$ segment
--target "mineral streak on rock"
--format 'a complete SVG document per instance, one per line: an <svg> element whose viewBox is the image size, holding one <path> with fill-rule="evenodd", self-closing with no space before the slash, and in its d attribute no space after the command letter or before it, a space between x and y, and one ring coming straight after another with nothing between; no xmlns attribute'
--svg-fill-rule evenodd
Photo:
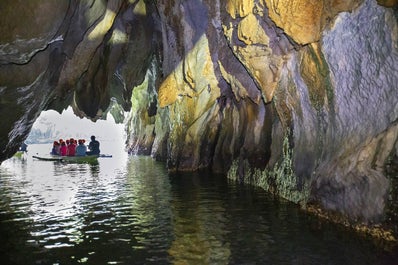
<svg viewBox="0 0 398 265"><path fill-rule="evenodd" d="M76 115L94 120L103 117L111 105L118 104L129 112L127 148L132 153L150 155L166 162L170 171L191 171L205 168L224 173L239 181L260 183L265 189L297 202L315 201L326 209L338 211L352 219L370 221L378 220L383 216L389 181L384 175L383 168L388 156L397 150L398 123L398 44L397 1L355 0L346 1L334 0L311 1L307 0L199 0L181 1L175 0L59 1L1 1L0 7L0 117L2 124L0 131L0 161L10 157L26 137L34 121L42 110L54 109L60 112L68 106L72 106Z"/></svg>

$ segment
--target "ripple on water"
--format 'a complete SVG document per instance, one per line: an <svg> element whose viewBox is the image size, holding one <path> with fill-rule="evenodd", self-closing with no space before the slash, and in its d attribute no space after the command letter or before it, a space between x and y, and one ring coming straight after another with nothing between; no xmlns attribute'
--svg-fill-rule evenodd
<svg viewBox="0 0 398 265"><path fill-rule="evenodd" d="M295 205L277 200L258 189L231 183L222 177L200 173L196 174L167 175L164 165L156 162L149 158L131 157L122 168L112 167L112 160L106 160L106 165L100 161L97 166L50 163L28 160L23 165L10 161L0 167L0 242L4 249L0 251L0 260L10 264L31 264L33 260L40 264L214 264L379 264L380 259L394 259L393 255L374 248L369 242L335 226L307 216Z"/></svg>

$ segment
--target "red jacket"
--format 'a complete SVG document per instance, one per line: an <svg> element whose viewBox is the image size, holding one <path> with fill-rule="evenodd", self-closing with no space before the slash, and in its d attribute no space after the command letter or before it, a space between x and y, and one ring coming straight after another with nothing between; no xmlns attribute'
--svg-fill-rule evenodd
<svg viewBox="0 0 398 265"><path fill-rule="evenodd" d="M75 156L76 150L76 145L74 143L70 143L67 147L68 147L68 154L66 155L71 156Z"/></svg>
<svg viewBox="0 0 398 265"><path fill-rule="evenodd" d="M66 145L64 144L62 144L60 148L60 155L62 156L66 156L68 153L68 149Z"/></svg>

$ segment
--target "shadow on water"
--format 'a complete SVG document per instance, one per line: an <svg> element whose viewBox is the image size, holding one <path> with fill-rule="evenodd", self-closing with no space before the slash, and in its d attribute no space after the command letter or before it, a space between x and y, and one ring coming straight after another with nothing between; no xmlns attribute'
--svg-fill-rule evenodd
<svg viewBox="0 0 398 265"><path fill-rule="evenodd" d="M175 238L169 252L177 263L210 264L397 264L398 258L395 250L389 250L377 249L370 239L361 238L355 233L332 223L325 222L307 214L291 203L277 199L255 187L242 186L236 183L232 183L223 177L198 173L200 174L179 174L171 177L173 200L173 208Z"/></svg>
<svg viewBox="0 0 398 265"><path fill-rule="evenodd" d="M388 204L386 217L387 219L387 223L395 233L398 236L398 155L394 155L396 156L391 157L386 166L386 174L391 184L388 199Z"/></svg>
<svg viewBox="0 0 398 265"><path fill-rule="evenodd" d="M97 166L58 163L27 160L24 167L23 162L9 161L0 167L0 258L4 264L294 264L394 264L397 260L396 254L376 247L371 242L337 226L307 215L295 205L288 202L277 200L260 189L231 182L222 176L204 173L168 175L164 165L148 157L130 157L123 162L119 159L111 160L101 160Z"/></svg>

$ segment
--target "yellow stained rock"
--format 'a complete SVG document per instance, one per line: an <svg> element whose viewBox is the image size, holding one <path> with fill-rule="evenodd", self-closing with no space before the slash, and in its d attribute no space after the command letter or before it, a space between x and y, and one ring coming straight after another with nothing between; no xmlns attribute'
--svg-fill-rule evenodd
<svg viewBox="0 0 398 265"><path fill-rule="evenodd" d="M138 3L136 3L133 11L134 14L139 15L146 16L147 14L147 10L145 2L143 0L139 0L141 1L138 1ZM137 1L135 0L133 1L135 2ZM129 0L131 1L133 0Z"/></svg>
<svg viewBox="0 0 398 265"><path fill-rule="evenodd" d="M292 38L299 44L306 44L318 41L320 39L322 27L322 18L324 7L324 1L293 0L284 0L280 1L274 0L265 0L269 10L269 15L276 25L281 28Z"/></svg>
<svg viewBox="0 0 398 265"><path fill-rule="evenodd" d="M282 57L276 56L271 56L271 51L267 47L263 47L255 45L248 45L244 48L239 47L237 52L240 59L247 69L251 74L258 86L261 90L267 103L272 100L280 75L280 71L283 61Z"/></svg>
<svg viewBox="0 0 398 265"><path fill-rule="evenodd" d="M260 24L259 20L257 18L254 14L248 14L238 25L238 38L246 44L248 45L253 44L269 45L269 38L265 32Z"/></svg>
<svg viewBox="0 0 398 265"><path fill-rule="evenodd" d="M208 45L208 40L204 34L189 52L184 59L168 77L161 84L158 92L159 106L164 107L175 103L177 100L185 98L195 98L194 102L200 102L199 106L194 106L191 111L195 113L194 116L201 115L205 109L207 109L220 94L217 78L215 77L213 69L214 69Z"/></svg>
<svg viewBox="0 0 398 265"><path fill-rule="evenodd" d="M377 0L378 4L386 7L393 7L397 5L398 5L398 0Z"/></svg>
<svg viewBox="0 0 398 265"><path fill-rule="evenodd" d="M161 108L169 105L174 103L177 99L178 93L178 85L177 80L174 74L175 73L172 73L164 80L159 89L158 95L159 105Z"/></svg>
<svg viewBox="0 0 398 265"><path fill-rule="evenodd" d="M97 38L102 39L103 39L105 35L113 25L113 22L116 16L116 13L113 11L109 9L107 9L103 19L96 25L88 35L88 40L93 40Z"/></svg>
<svg viewBox="0 0 398 265"><path fill-rule="evenodd" d="M228 0L226 4L226 10L230 15L234 19L238 17L244 17L252 13L254 5L254 1L252 0Z"/></svg>

